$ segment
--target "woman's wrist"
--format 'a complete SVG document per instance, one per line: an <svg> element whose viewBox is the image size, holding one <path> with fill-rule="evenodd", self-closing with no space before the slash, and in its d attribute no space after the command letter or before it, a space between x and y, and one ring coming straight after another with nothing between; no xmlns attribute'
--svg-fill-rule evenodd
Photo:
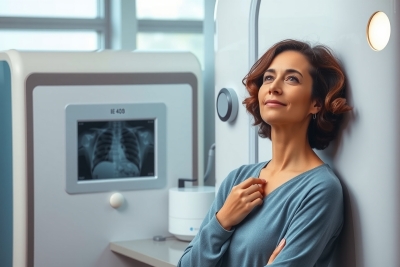
<svg viewBox="0 0 400 267"><path fill-rule="evenodd" d="M226 222L225 218L221 212L220 211L215 214L216 218L219 223L225 230L230 231L232 227L233 226L231 226Z"/></svg>

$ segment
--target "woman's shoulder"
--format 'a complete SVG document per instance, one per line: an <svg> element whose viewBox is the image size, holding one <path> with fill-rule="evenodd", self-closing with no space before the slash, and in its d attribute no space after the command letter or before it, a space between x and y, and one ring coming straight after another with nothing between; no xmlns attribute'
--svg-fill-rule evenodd
<svg viewBox="0 0 400 267"><path fill-rule="evenodd" d="M337 196L342 194L342 188L340 180L332 169L328 164L324 164L317 167L305 173L305 182L310 190L317 191L321 191L325 193L323 194L333 195Z"/></svg>

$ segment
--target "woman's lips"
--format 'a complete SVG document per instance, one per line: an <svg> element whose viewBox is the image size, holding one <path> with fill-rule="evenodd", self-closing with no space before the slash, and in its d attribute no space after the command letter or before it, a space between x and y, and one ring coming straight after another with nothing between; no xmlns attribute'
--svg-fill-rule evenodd
<svg viewBox="0 0 400 267"><path fill-rule="evenodd" d="M276 100L268 100L264 102L265 105L273 107L278 106L285 106L287 105L283 103Z"/></svg>

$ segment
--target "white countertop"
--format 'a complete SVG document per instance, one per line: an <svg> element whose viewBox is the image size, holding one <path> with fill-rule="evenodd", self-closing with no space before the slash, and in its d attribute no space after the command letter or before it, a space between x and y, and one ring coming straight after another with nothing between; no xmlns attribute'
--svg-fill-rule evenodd
<svg viewBox="0 0 400 267"><path fill-rule="evenodd" d="M180 241L173 237L169 237L164 241L154 241L153 239L135 240L130 241L110 242L110 249L115 252L134 259L156 267L175 267L187 246L188 246L189 242Z"/></svg>

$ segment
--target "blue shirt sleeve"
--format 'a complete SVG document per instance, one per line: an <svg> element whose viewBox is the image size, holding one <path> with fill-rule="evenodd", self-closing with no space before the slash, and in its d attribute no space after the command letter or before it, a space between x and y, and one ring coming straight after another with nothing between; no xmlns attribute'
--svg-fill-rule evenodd
<svg viewBox="0 0 400 267"><path fill-rule="evenodd" d="M219 189L216 197L207 215L203 221L197 234L185 250L177 266L180 267L185 267L208 266L206 267L220 266L221 262L221 259L228 248L230 243L230 238L234 231L233 227L230 231L225 230L220 224L216 218L216 214L224 204L226 198L230 192L231 188L230 178L234 177L232 172L222 183Z"/></svg>
<svg viewBox="0 0 400 267"><path fill-rule="evenodd" d="M269 267L293 267L301 266L305 267L320 266L327 266L331 258L336 239L340 232L343 224L343 202L342 189L340 184L334 182L323 184L312 189L307 196L302 202L292 220L285 236L286 244L273 263L266 266Z"/></svg>

